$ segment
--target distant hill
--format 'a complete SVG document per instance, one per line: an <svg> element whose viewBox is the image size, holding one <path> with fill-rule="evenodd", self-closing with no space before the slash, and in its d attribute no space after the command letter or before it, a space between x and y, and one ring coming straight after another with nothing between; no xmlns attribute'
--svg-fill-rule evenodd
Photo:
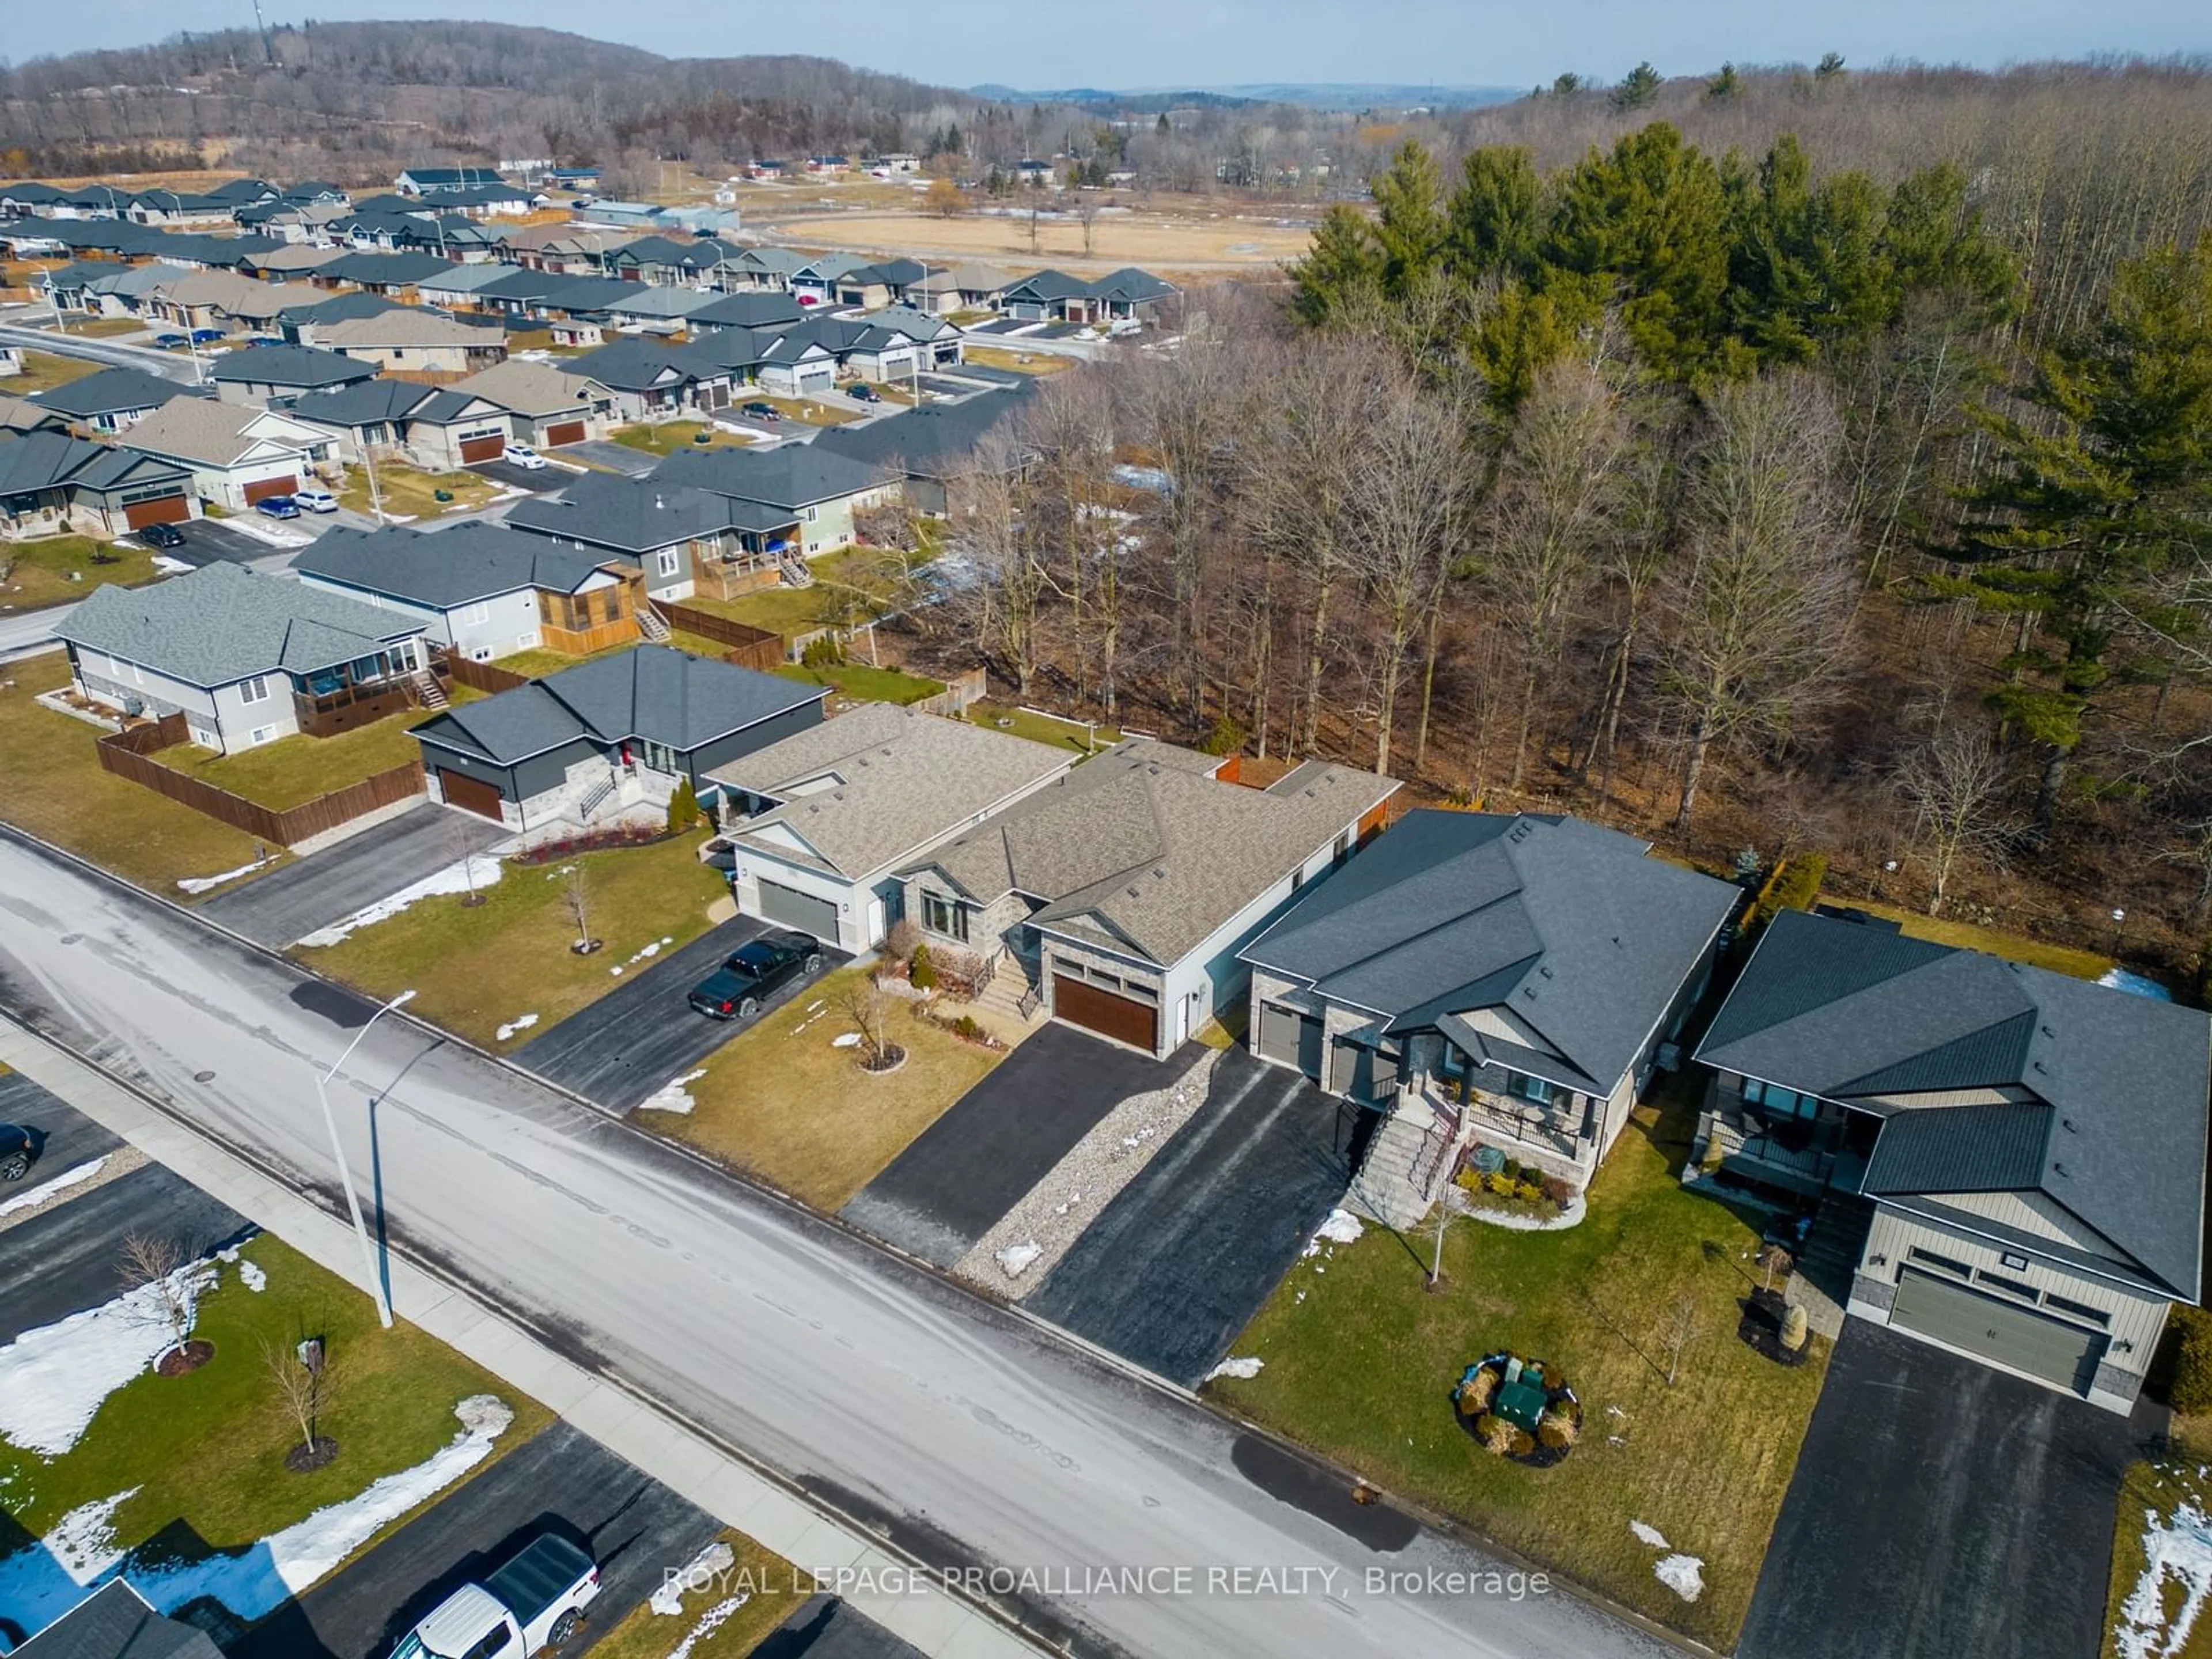
<svg viewBox="0 0 2212 1659"><path fill-rule="evenodd" d="M1290 105L1320 110L1402 109L1421 106L1438 110L1468 108L1509 101L1524 95L1525 88L1419 85L1398 83L1316 83L1270 82L1200 88L1106 90L1091 88L1027 91L995 83L970 88L972 94L1001 103L1036 103L1116 107L1140 112L1174 107L1231 107L1268 104Z"/></svg>

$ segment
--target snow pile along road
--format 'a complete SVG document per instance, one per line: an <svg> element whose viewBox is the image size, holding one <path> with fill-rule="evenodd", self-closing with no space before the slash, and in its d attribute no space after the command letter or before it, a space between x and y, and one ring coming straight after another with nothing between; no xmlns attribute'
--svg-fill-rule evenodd
<svg viewBox="0 0 2212 1659"><path fill-rule="evenodd" d="M304 936L297 943L305 947L327 947L339 944L356 931L401 914L422 898L479 890L499 882L503 866L496 857L473 854L338 921Z"/></svg>
<svg viewBox="0 0 2212 1659"><path fill-rule="evenodd" d="M2160 1659L2184 1652L2212 1588L2212 1522L2197 1504L2185 1503L2168 1521L2147 1510L2144 1535L2145 1569L2120 1610L2115 1638L2121 1659Z"/></svg>

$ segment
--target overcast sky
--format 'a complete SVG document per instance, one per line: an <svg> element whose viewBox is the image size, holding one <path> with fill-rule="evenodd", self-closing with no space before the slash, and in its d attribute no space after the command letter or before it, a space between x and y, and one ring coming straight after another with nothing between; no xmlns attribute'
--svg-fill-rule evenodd
<svg viewBox="0 0 2212 1659"><path fill-rule="evenodd" d="M623 8L598 0L262 0L270 20L422 16L426 12L568 29L678 56L805 52L957 87L994 82L1025 88L1202 86L1267 82L1373 82L1525 87L1569 68L1610 80L1647 57L1668 75L1708 71L1722 63L1811 62L1830 49L1865 67L1894 58L1992 65L2026 58L2212 51L2212 6L2198 0L1130 0L1079 9L1062 0L1030 7L938 9L906 0L845 0L833 7L751 0L685 0ZM0 0L0 51L12 58L154 40L178 31L251 24L253 0Z"/></svg>

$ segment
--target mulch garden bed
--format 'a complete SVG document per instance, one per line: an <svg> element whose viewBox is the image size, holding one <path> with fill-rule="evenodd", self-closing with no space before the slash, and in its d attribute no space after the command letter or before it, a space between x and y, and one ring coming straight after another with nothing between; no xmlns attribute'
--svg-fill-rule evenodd
<svg viewBox="0 0 2212 1659"><path fill-rule="evenodd" d="M1500 1352L1468 1367L1452 1393L1455 1414L1462 1427L1486 1451L1534 1469L1548 1468L1564 1462L1579 1438L1583 1421L1583 1407L1559 1370L1541 1361L1522 1360L1518 1369L1517 1383L1540 1391L1542 1407L1534 1431L1492 1409L1509 1389L1504 1379L1516 1356Z"/></svg>
<svg viewBox="0 0 2212 1659"><path fill-rule="evenodd" d="M1738 1329L1738 1338L1764 1357L1783 1365L1794 1368L1805 1363L1809 1356L1810 1340L1794 1351L1787 1347L1782 1341L1782 1326L1787 1306L1783 1292L1770 1288L1753 1291L1740 1304L1741 1314Z"/></svg>

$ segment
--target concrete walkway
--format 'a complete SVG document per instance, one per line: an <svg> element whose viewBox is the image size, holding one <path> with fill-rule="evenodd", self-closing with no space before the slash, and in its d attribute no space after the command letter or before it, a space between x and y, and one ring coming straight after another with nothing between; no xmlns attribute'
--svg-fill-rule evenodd
<svg viewBox="0 0 2212 1659"><path fill-rule="evenodd" d="M550 1408L620 1456L708 1512L804 1569L826 1577L847 1602L933 1659L1010 1659L1037 1651L1012 1632L919 1577L908 1561L815 1510L667 1413L551 1351L530 1334L404 1260L390 1257L391 1298L410 1322ZM96 1070L8 1022L0 1021L0 1060L356 1286L367 1283L359 1247L346 1224L207 1139L185 1128Z"/></svg>

